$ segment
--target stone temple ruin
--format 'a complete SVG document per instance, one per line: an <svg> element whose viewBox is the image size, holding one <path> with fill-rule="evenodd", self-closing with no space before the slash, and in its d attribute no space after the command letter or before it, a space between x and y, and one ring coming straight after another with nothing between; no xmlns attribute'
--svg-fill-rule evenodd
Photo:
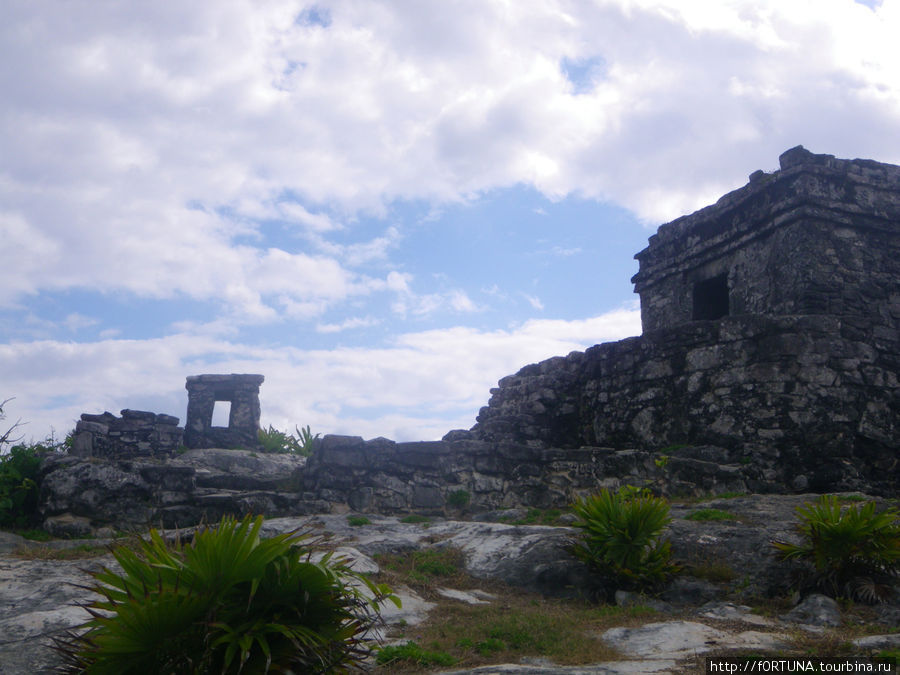
<svg viewBox="0 0 900 675"><path fill-rule="evenodd" d="M862 490L874 494L895 494L900 484L900 167L867 160L842 160L796 148L785 152L775 173L754 172L747 185L726 195L715 204L662 226L637 257L640 271L632 278L641 300L642 335L529 365L501 380L471 430L450 431L441 441L407 443L343 436L324 436L309 461L278 484L281 490L225 499L218 484L205 486L201 473L180 475L180 498L153 469L138 481L148 516L166 523L186 522L186 509L258 509L271 515L351 508L360 511L445 513L465 494L472 508L564 506L576 495L624 483L649 486L664 494L718 493L726 491L785 492ZM188 448L256 447L261 375L201 375L188 378L189 406L183 441ZM169 455L180 431L168 416L123 411L122 418L83 415L72 454L116 457ZM212 410L217 400L232 402L229 428L212 427ZM53 481L45 481L46 514L78 510L52 497Z"/></svg>
<svg viewBox="0 0 900 675"><path fill-rule="evenodd" d="M178 427L178 417L141 411L122 410L120 419L108 411L101 415L83 414L76 426L71 455L124 459L138 457L164 457L174 455L180 448L235 448L252 449L257 447L260 416L259 388L264 380L264 375L248 374L206 374L187 377L188 404L186 428ZM217 402L230 402L229 422L227 427L213 426L214 409Z"/></svg>
<svg viewBox="0 0 900 675"><path fill-rule="evenodd" d="M258 444L258 433L260 422L259 388L264 380L264 375L247 374L187 376L186 387L188 394L187 418L184 437L186 448L255 448ZM231 403L228 427L216 427L212 426L215 403L220 401Z"/></svg>

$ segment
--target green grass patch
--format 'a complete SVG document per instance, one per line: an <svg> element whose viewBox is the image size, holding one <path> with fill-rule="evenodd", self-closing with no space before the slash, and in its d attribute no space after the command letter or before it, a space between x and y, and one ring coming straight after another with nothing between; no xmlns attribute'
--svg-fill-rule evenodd
<svg viewBox="0 0 900 675"><path fill-rule="evenodd" d="M348 516L347 521L350 526L357 527L366 525L371 524L371 520L364 516Z"/></svg>
<svg viewBox="0 0 900 675"><path fill-rule="evenodd" d="M401 554L378 554L373 557L394 585L406 584L427 595L434 594L431 588L436 580L456 587L472 585L464 571L464 557L459 549L445 547L443 548L431 548L406 552Z"/></svg>
<svg viewBox="0 0 900 675"><path fill-rule="evenodd" d="M704 508L693 512L685 517L686 520L699 521L714 521L737 520L737 516L734 514L720 509L710 508Z"/></svg>
<svg viewBox="0 0 900 675"><path fill-rule="evenodd" d="M443 666L452 666L456 660L448 653L441 651L431 651L423 648L415 642L408 642L404 644L387 646L379 650L376 655L376 662L381 666L415 665L425 667L438 665Z"/></svg>
<svg viewBox="0 0 900 675"><path fill-rule="evenodd" d="M639 625L641 619L631 618L639 615L645 617L654 612L647 608L614 608L608 616L587 602L558 600L507 589L501 599L488 605L444 604L439 611L432 612L426 621L415 628L416 638L435 652L449 654L458 668L471 668L491 663L518 662L525 657L542 657L561 665L587 664L616 659L620 656L596 637L596 631L619 625ZM398 667L396 662L382 672L423 672Z"/></svg>
<svg viewBox="0 0 900 675"><path fill-rule="evenodd" d="M30 541L46 542L52 539L52 535L48 532L42 529L29 529L27 530L15 530L15 533Z"/></svg>

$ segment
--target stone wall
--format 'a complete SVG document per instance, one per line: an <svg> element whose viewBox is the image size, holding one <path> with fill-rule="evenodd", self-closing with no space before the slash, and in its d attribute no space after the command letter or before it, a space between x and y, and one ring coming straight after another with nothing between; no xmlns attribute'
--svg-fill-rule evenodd
<svg viewBox="0 0 900 675"><path fill-rule="evenodd" d="M727 464L728 452L720 447L684 448L664 456L654 452L596 447L570 448L544 448L508 442L483 442L466 431L453 431L443 441L398 443L382 438L366 441L358 437L328 435L321 439L306 466L297 473L297 482L306 499L329 503L333 509L383 513L418 513L448 515L520 506L543 508L568 506L576 496L623 484L642 485L668 495L714 494L732 491L745 491L754 487L739 464Z"/></svg>
<svg viewBox="0 0 900 675"><path fill-rule="evenodd" d="M177 417L149 412L123 409L119 418L108 412L99 415L82 413L80 421L76 425L70 454L77 456L122 459L138 457L161 457L173 455L183 443L183 428L177 426L179 421Z"/></svg>
<svg viewBox="0 0 900 675"><path fill-rule="evenodd" d="M799 490L870 489L880 493L900 487L898 456L900 409L900 332L873 334L864 323L824 316L742 317L695 322L535 363L500 381L472 431L481 440L545 447L603 446L662 451L669 446L713 445L727 450L730 460L747 467L750 476L771 486Z"/></svg>

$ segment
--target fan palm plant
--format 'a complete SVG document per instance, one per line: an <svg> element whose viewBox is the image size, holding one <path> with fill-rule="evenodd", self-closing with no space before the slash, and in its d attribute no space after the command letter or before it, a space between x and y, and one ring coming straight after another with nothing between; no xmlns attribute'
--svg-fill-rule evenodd
<svg viewBox="0 0 900 675"><path fill-rule="evenodd" d="M95 583L88 587L102 597L86 606L92 617L79 632L71 633L55 645L65 658L64 673L262 673L269 672L326 673L345 672L370 652L363 641L378 616L379 606L388 599L400 604L385 585L376 585L350 569L348 561L327 556L314 563L305 535L296 531L261 540L259 534L263 518L247 516L240 521L227 517L215 528L201 528L190 544L168 543L156 529L134 550L120 546L112 552L122 572L106 569L92 573Z"/></svg>
<svg viewBox="0 0 900 675"><path fill-rule="evenodd" d="M781 541L771 542L783 560L800 562L806 566L799 574L800 587L814 587L836 597L842 595L868 602L884 600L893 593L892 587L900 575L900 513L892 507L876 513L876 502L843 506L835 495L823 495L815 503L807 503L797 508L799 521L797 529L802 541L798 544Z"/></svg>
<svg viewBox="0 0 900 675"><path fill-rule="evenodd" d="M653 496L645 491L624 488L616 492L604 490L595 495L577 500L572 509L580 519L573 524L584 532L574 546L575 554L602 575L611 578L619 587L648 590L666 581L678 569L671 561L670 542L660 539L663 528L669 523L669 507L665 500Z"/></svg>

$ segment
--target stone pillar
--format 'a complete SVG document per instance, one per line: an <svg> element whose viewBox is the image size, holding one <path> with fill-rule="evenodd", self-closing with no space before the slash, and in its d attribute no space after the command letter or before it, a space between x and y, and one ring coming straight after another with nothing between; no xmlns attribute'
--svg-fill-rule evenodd
<svg viewBox="0 0 900 675"><path fill-rule="evenodd" d="M189 448L240 448L253 449L258 447L258 433L260 416L259 388L265 376L254 374L205 374L187 377L188 405L184 436L184 443ZM217 401L231 402L229 427L212 427L214 405Z"/></svg>

